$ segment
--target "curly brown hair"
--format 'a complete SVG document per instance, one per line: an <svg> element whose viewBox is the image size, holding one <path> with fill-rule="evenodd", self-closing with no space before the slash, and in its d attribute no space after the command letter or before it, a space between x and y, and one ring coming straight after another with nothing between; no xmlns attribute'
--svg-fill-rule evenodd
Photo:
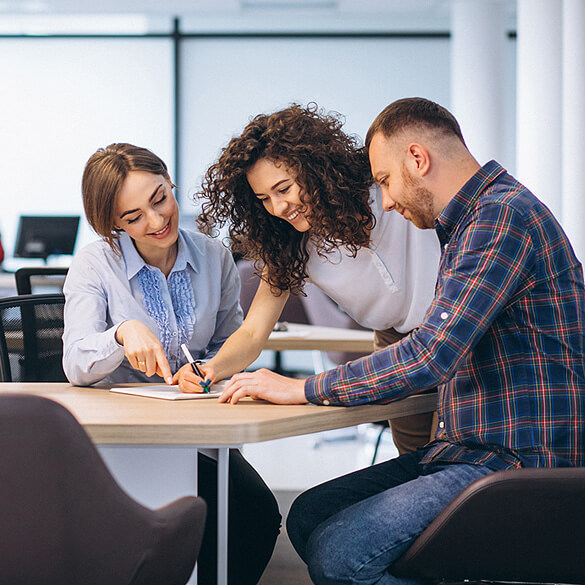
<svg viewBox="0 0 585 585"><path fill-rule="evenodd" d="M368 245L375 219L369 205L369 189L372 179L367 153L356 137L342 132L343 118L336 112L324 112L313 102L304 107L297 104L268 115L261 114L252 119L240 136L234 137L222 151L218 160L209 168L195 197L204 200L198 221L201 231L215 235L227 222L233 251L253 261L258 273L266 266L267 280L276 294L280 291L302 292L303 282L307 278L306 265L309 257L307 246L310 240L320 255L344 245L350 255L355 256L359 248ZM301 189L303 203L308 204L307 220L311 226L308 232L299 232L287 222L268 213L248 184L247 173L256 162L264 158L286 165Z"/></svg>

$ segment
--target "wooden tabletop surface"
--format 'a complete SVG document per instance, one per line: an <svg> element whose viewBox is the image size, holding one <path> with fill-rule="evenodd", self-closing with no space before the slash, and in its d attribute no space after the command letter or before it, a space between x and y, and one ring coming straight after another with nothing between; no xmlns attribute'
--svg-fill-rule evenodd
<svg viewBox="0 0 585 585"><path fill-rule="evenodd" d="M70 410L97 444L185 444L207 446L239 445L299 435L339 428L432 410L436 407L436 397L432 395L418 395L387 405L368 405L348 407L328 407L309 404L290 406L275 405L245 398L236 405L220 404L215 398L174 401L111 393L108 388L90 387L75 387L65 383L0 383L0 392L23 392L44 396L60 403Z"/></svg>

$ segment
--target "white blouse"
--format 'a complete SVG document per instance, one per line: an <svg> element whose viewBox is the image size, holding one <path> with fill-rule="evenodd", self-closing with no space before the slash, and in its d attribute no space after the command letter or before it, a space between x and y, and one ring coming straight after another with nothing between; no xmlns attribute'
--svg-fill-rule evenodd
<svg viewBox="0 0 585 585"><path fill-rule="evenodd" d="M364 327L380 330L393 328L402 333L407 333L420 324L434 296L440 253L439 240L434 230L420 230L395 211L385 212L382 207L382 192L378 185L373 185L370 190L371 196L370 204L376 220L369 247L360 248L354 259L345 248L340 248L322 257L310 248L310 258L307 266L308 280L326 293L345 312Z"/></svg>

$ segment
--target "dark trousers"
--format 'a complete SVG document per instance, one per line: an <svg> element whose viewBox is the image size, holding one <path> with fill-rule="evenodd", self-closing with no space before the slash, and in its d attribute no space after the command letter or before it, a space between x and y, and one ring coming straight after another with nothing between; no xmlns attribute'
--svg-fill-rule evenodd
<svg viewBox="0 0 585 585"><path fill-rule="evenodd" d="M255 585L260 578L271 556L280 530L281 518L276 501L273 494L256 471L237 450L231 450L229 461L228 534L228 585ZM217 578L217 461L199 453L198 466L198 486L199 494L206 501L208 508L207 518L202 545L198 559L198 584L203 585L216 585Z"/></svg>

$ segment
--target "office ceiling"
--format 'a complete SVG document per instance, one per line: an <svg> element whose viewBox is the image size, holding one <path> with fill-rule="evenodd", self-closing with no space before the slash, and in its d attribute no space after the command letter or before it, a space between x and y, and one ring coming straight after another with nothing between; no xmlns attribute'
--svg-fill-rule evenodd
<svg viewBox="0 0 585 585"><path fill-rule="evenodd" d="M143 27L144 31L168 27L164 22L178 16L189 30L237 30L272 29L276 31L321 29L330 30L444 30L449 28L452 2L491 2L503 5L507 13L510 26L514 26L516 14L516 0L0 0L0 33L29 33L26 22L60 18L60 23L55 27L63 27L63 18L69 18L71 30L88 28L88 21L96 20L95 27L103 26L98 21L118 19L120 27L133 26ZM140 18L142 24L135 24Z"/></svg>
<svg viewBox="0 0 585 585"><path fill-rule="evenodd" d="M400 14L431 11L437 13L447 11L451 0L0 0L0 13L27 14L58 13L130 13L161 15L195 15L199 13L218 12L282 11L312 11L336 13L377 12Z"/></svg>

